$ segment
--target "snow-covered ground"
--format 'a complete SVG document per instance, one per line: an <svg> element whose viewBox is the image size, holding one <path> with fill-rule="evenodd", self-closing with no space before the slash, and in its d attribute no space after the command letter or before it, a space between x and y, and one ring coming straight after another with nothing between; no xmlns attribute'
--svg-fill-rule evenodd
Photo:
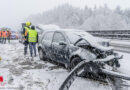
<svg viewBox="0 0 130 90"><path fill-rule="evenodd" d="M0 57L2 57L2 59L0 62L0 76L3 76L5 85L3 87L0 83L0 90L58 90L58 89L69 73L67 70L54 64L52 64L49 62L45 61L41 61L38 56L34 58L33 62L32 60L28 58L24 58L23 51L24 46L16 41L12 41L11 44L0 44ZM101 84L100 82L89 79L77 78L74 82L70 89L71 90L112 90L111 85L109 85ZM120 71L125 74L130 75L130 54L124 53L119 53L124 55L124 59L121 60L121 66ZM28 52L28 56L29 58L29 54Z"/></svg>

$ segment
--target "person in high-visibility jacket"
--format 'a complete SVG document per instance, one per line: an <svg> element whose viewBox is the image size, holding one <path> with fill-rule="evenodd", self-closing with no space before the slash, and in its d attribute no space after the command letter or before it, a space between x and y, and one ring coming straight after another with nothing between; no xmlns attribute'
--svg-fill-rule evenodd
<svg viewBox="0 0 130 90"><path fill-rule="evenodd" d="M0 31L0 44L2 41L2 31Z"/></svg>
<svg viewBox="0 0 130 90"><path fill-rule="evenodd" d="M6 42L7 35L7 31L2 31L2 43L5 44Z"/></svg>
<svg viewBox="0 0 130 90"><path fill-rule="evenodd" d="M26 22L26 24L24 28L23 29L24 42L24 55L26 56L29 43L27 40L27 35L30 29L31 23L32 22Z"/></svg>
<svg viewBox="0 0 130 90"><path fill-rule="evenodd" d="M36 56L36 43L38 43L38 33L35 29L35 26L31 26L31 28L28 33L27 35L27 39L29 43L29 45L31 57ZM34 51L35 52L33 52L33 51ZM33 54L34 53L34 56Z"/></svg>

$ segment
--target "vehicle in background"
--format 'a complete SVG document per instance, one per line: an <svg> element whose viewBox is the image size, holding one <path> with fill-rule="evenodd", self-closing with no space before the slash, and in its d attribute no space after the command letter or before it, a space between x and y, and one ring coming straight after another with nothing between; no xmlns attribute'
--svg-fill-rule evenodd
<svg viewBox="0 0 130 90"><path fill-rule="evenodd" d="M13 31L11 31L11 34L10 38L11 40L15 40L19 39L19 34L17 32Z"/></svg>

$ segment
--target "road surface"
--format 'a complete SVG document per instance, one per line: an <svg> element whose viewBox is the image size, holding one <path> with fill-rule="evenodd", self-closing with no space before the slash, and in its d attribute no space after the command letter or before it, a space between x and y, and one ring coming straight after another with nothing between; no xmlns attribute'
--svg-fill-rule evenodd
<svg viewBox="0 0 130 90"><path fill-rule="evenodd" d="M24 46L17 41L13 41L9 44L0 44L0 57L2 57L2 59L0 62L0 77L1 75L4 79L4 82L2 82L6 84L4 86L0 85L0 90L10 90L9 88L13 88L12 90L58 90L60 86L65 79L69 73L67 70L62 67L60 67L56 65L46 61L41 61L38 56L34 58L34 62L33 60L32 62L30 58L25 58L23 54L23 50ZM94 81L90 79L77 78L74 82L70 89L71 90L112 90L112 89L111 85L107 85L103 84L98 81ZM130 75L130 59L129 61L130 55L126 53L119 53L124 55L124 59L121 60L121 66L120 71L125 74ZM28 52L28 57L30 56Z"/></svg>

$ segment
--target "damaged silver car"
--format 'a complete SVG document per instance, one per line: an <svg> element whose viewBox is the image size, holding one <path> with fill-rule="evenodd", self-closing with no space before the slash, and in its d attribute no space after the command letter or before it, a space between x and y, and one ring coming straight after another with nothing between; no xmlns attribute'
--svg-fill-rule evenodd
<svg viewBox="0 0 130 90"><path fill-rule="evenodd" d="M120 67L119 59L123 58L116 53L114 52L112 47L109 46L109 42L100 38L95 37L90 34L86 32L81 30L67 29L55 29L53 30L45 30L41 36L40 39L38 48L40 59L43 60L50 59L56 61L56 62L64 64L67 68L73 68L79 63L84 60L88 60L88 62L94 61L94 60L98 62L98 64L104 68L105 65L112 67Z"/></svg>

